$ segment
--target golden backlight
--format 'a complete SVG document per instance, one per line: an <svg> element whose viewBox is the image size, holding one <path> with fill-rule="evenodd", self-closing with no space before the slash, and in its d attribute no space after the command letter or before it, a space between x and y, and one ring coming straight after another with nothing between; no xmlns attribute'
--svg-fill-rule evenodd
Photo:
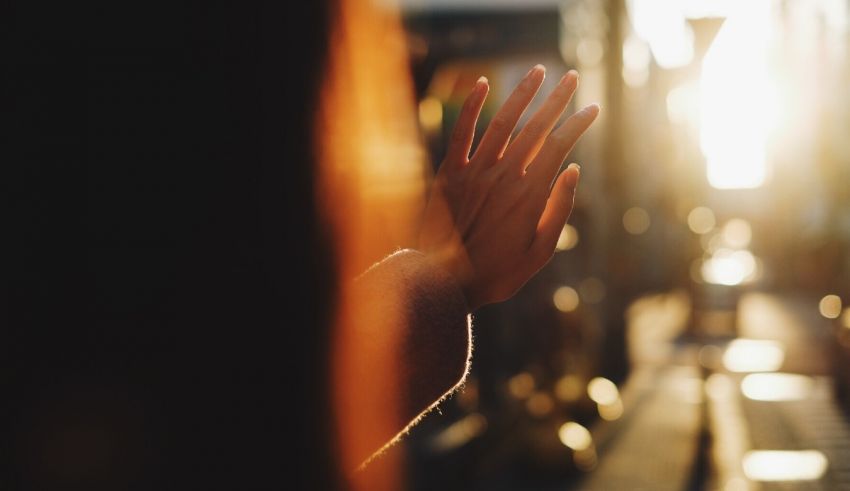
<svg viewBox="0 0 850 491"><path fill-rule="evenodd" d="M707 178L712 187L720 189L735 189L756 188L762 186L768 176L768 164L766 149L768 135L776 116L776 86L769 73L768 58L769 43L772 33L771 2L767 0L749 0L737 4L724 23L704 59L700 84L700 144L707 161Z"/></svg>

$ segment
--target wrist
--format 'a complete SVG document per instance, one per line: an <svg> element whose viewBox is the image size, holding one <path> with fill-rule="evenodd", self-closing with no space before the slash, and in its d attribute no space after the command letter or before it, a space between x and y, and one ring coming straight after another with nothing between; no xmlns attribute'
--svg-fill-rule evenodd
<svg viewBox="0 0 850 491"><path fill-rule="evenodd" d="M450 277L464 299L468 312L472 312L478 306L475 302L475 297L472 287L472 267L465 253L454 248L450 248L437 251L428 251L424 253L430 263Z"/></svg>

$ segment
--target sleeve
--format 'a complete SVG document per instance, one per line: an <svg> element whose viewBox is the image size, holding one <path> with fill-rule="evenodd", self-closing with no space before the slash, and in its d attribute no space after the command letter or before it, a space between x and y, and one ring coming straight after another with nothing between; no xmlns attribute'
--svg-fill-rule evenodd
<svg viewBox="0 0 850 491"><path fill-rule="evenodd" d="M422 417L462 385L468 371L472 349L471 320L462 290L453 276L416 250L401 250L374 265L356 280L354 287L356 301L361 315L357 316L357 335L349 349L357 349L360 354L358 388L374 396L359 401L367 405L376 405L369 414L392 414L396 425L376 425L377 433L369 436L373 441L363 447L368 449L362 458L369 460L397 440Z"/></svg>

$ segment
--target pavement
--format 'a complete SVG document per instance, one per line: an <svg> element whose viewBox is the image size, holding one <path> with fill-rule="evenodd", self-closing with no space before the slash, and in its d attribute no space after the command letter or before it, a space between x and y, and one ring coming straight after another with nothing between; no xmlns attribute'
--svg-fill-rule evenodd
<svg viewBox="0 0 850 491"><path fill-rule="evenodd" d="M834 399L829 352L831 340L829 323L818 315L816 299L756 292L742 293L731 312L701 312L695 317L688 292L678 291L644 297L633 304L628 317L629 350L633 365L631 375L620 389L624 410L621 417L613 421L600 420L591 430L598 455L597 465L575 488L585 490L722 490L726 491L823 490L850 490L850 423ZM730 317L732 329L721 335L700 335L695 321Z"/></svg>

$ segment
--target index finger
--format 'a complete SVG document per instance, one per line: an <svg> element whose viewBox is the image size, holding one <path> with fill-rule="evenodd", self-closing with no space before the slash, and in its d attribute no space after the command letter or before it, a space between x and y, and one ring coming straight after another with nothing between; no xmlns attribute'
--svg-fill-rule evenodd
<svg viewBox="0 0 850 491"><path fill-rule="evenodd" d="M472 143L474 138L476 123L489 89L487 78L482 76L476 82L472 91L464 103L449 142L446 157L446 161L452 164L459 165L465 165L467 162Z"/></svg>

